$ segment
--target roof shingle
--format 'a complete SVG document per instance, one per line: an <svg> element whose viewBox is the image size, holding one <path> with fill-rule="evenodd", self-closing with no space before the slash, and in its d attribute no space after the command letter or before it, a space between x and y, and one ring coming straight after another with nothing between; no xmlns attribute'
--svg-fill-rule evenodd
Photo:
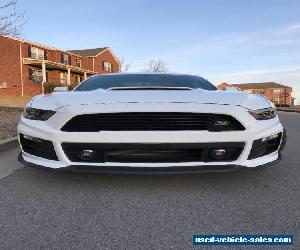
<svg viewBox="0 0 300 250"><path fill-rule="evenodd" d="M107 49L109 47L104 47L102 48L87 49L79 50L70 50L66 51L83 57L92 57L97 55Z"/></svg>
<svg viewBox="0 0 300 250"><path fill-rule="evenodd" d="M259 89L276 88L291 88L291 87L281 84L273 82L264 82L262 83L252 83L234 84L230 84L232 85L239 88L244 89Z"/></svg>

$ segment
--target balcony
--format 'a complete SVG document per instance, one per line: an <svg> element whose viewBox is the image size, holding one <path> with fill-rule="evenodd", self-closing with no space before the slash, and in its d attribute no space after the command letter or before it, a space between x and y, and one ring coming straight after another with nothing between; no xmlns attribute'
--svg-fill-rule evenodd
<svg viewBox="0 0 300 250"><path fill-rule="evenodd" d="M63 80L65 81L67 86L68 85L75 84L71 82L71 73L83 75L83 79L88 79L86 78L97 73L95 72L78 67L69 65L67 64L40 59L28 58L23 58L23 64L25 65L29 65L41 68L42 70L42 76L41 76L36 79L30 79L36 82L45 83L47 83L46 70L57 70L65 72L67 72L67 78ZM56 81L51 83L62 83L61 79L60 78L58 82L57 80L59 79L53 79L50 81Z"/></svg>
<svg viewBox="0 0 300 250"><path fill-rule="evenodd" d="M93 75L97 73L86 69L84 69L79 67L73 66L66 64L58 62L51 61L39 59L29 58L23 58L23 64L28 65L30 65L43 68L43 64L44 65L46 69L51 69L49 70L55 69L59 70L70 71L70 73L80 73L85 75L90 74L88 75Z"/></svg>

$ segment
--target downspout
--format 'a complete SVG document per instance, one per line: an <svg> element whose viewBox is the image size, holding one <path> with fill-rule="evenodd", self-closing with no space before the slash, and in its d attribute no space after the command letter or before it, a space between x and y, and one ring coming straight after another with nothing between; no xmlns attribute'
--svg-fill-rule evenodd
<svg viewBox="0 0 300 250"><path fill-rule="evenodd" d="M19 45L20 49L20 68L21 84L21 95L23 98L24 94L24 90L23 75L23 70L22 55L22 44L24 43L20 43L20 47Z"/></svg>

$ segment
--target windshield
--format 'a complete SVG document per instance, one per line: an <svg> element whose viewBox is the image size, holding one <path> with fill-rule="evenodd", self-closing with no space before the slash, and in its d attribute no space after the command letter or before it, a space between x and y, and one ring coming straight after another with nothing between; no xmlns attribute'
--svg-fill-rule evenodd
<svg viewBox="0 0 300 250"><path fill-rule="evenodd" d="M215 86L206 80L200 77L188 75L182 75L160 74L116 74L114 75L98 75L90 78L80 84L74 91L89 91L99 89L124 88L154 87L177 88L184 88L212 90L216 90Z"/></svg>

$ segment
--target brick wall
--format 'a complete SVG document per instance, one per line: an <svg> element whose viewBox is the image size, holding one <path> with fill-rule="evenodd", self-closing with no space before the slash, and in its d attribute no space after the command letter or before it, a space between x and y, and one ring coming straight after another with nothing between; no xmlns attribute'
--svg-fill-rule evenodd
<svg viewBox="0 0 300 250"><path fill-rule="evenodd" d="M277 105L277 101L278 99L281 100L281 105L284 105L291 106L292 102L291 97L292 93L292 89L290 88L284 88L281 93L277 93L274 89L265 89L264 95L270 100ZM285 96L284 98L283 93L287 93L288 95L286 98Z"/></svg>
<svg viewBox="0 0 300 250"><path fill-rule="evenodd" d="M220 84L216 86L219 90L224 90L228 87L230 86L226 83L220 83Z"/></svg>
<svg viewBox="0 0 300 250"><path fill-rule="evenodd" d="M103 68L103 62L109 62L112 64L113 68L113 72L118 72L120 71L118 62L116 60L112 55L110 51L108 49L100 54L95 58L95 70L98 74L102 74L109 73L111 72L104 71Z"/></svg>
<svg viewBox="0 0 300 250"><path fill-rule="evenodd" d="M7 89L0 88L0 95L21 95L21 82L20 59L20 55L19 57L20 51L19 42L0 36L0 66L1 64L0 71L0 84L2 87L2 83L5 82L7 83Z"/></svg>
<svg viewBox="0 0 300 250"><path fill-rule="evenodd" d="M117 61L109 50L103 52L95 58L89 57L83 57L70 53L50 48L46 48L38 45L33 45L24 41L19 41L1 36L0 37L0 86L2 82L6 82L8 87L7 89L0 89L0 95L13 95L20 96L22 87L21 80L23 80L24 91L23 92L25 96L32 96L41 93L42 89L41 83L36 83L29 79L29 69L36 69L41 70L41 68L33 65L27 65L23 64L21 69L20 62L20 45L21 47L21 58L26 58L30 57L29 51L30 47L36 47L46 51L48 61L61 63L61 56L63 53L69 55L70 65L74 67L79 67L76 63L76 58L79 58L81 62L81 68L86 70L93 71L99 74L110 73L103 70L103 63L104 61L112 63L113 72L119 72L119 66ZM46 66L49 82L59 83L60 76L60 72L67 72L67 70L47 69ZM71 84L77 83L76 77L77 73L71 72ZM83 80L83 73L79 73L82 77Z"/></svg>
<svg viewBox="0 0 300 250"><path fill-rule="evenodd" d="M292 88L286 87L288 88L277 88L277 90L281 90L281 92L276 91L274 88L262 88L260 89L264 91L264 95L271 101L278 106L280 102L281 104L282 105L291 106L292 102ZM227 87L231 87L232 85L226 83L222 83L218 85L217 84L217 88L221 90L225 90ZM244 88L244 89L239 90L242 91L253 93L256 89L248 89ZM288 95L286 98L285 96L284 98L283 93L287 93ZM281 99L281 103L280 101Z"/></svg>

